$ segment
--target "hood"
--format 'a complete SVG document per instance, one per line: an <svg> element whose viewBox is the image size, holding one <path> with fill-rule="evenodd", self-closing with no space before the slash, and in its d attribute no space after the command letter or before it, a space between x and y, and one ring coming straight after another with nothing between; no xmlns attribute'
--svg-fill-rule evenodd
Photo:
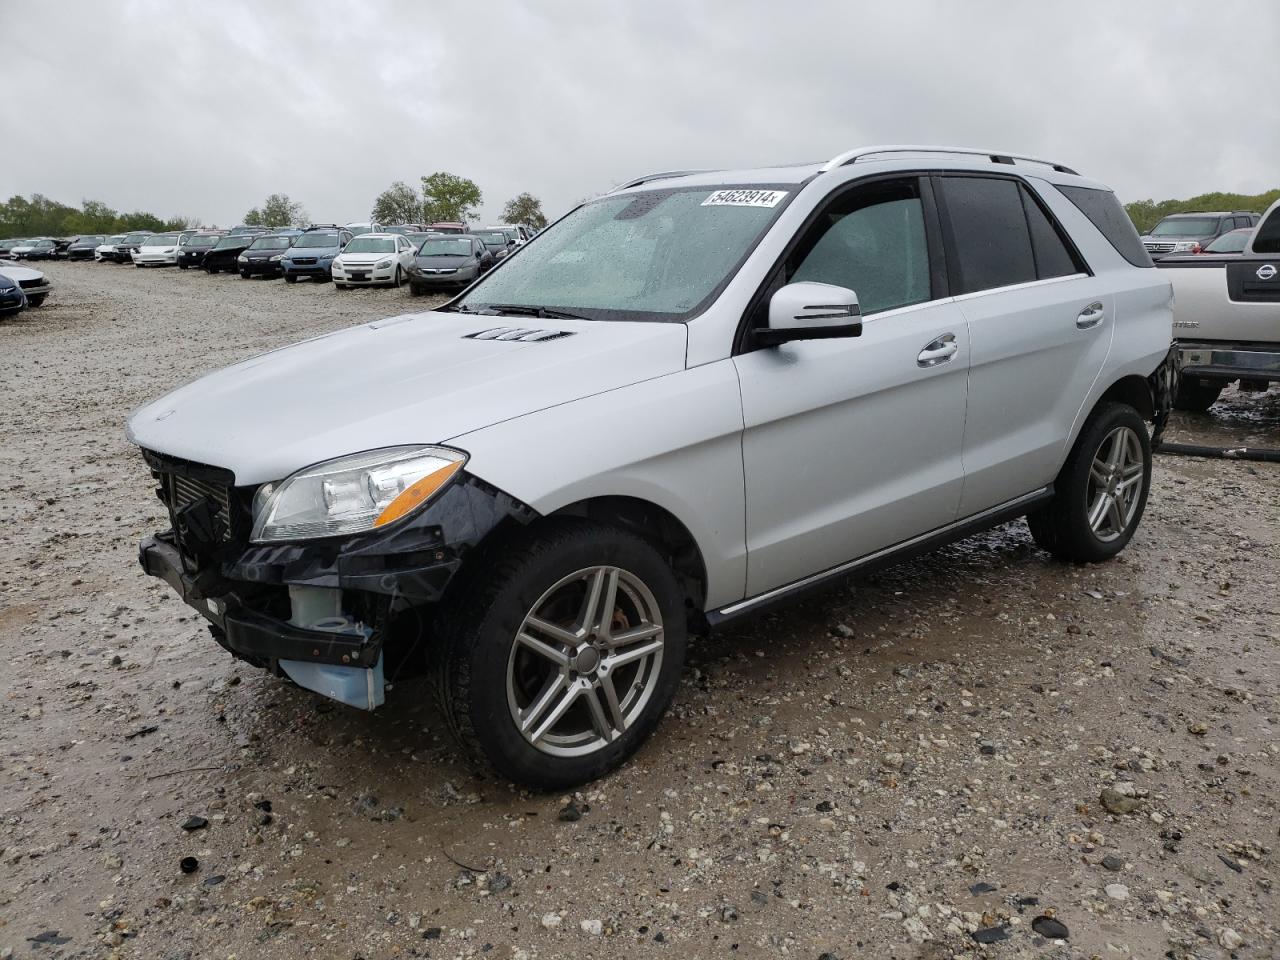
<svg viewBox="0 0 1280 960"><path fill-rule="evenodd" d="M0 273L14 281L18 282L42 279L44 275L40 271L20 266L10 261L0 260Z"/></svg>
<svg viewBox="0 0 1280 960"><path fill-rule="evenodd" d="M295 247L288 248L287 253L291 256L318 257L336 256L340 251L339 246L323 247Z"/></svg>
<svg viewBox="0 0 1280 960"><path fill-rule="evenodd" d="M414 262L415 266L422 269L453 269L479 262L473 255L433 255L415 257Z"/></svg>
<svg viewBox="0 0 1280 960"><path fill-rule="evenodd" d="M474 430L560 404L679 371L685 366L687 330L684 324L555 320L429 312L390 318L326 335L250 359L201 378L137 410L128 421L129 439L142 447L175 457L231 469L241 487L281 479L304 467L348 454L389 446L445 442ZM567 334L540 342L474 338L480 333L498 328Z"/></svg>
<svg viewBox="0 0 1280 960"><path fill-rule="evenodd" d="M396 250L377 253L351 253L343 252L334 259L340 259L343 264L372 264L383 260L396 258L399 254Z"/></svg>

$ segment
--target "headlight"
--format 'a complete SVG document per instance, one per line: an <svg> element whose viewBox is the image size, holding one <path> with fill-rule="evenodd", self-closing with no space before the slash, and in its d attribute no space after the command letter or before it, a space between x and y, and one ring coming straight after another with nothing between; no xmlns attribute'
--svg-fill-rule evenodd
<svg viewBox="0 0 1280 960"><path fill-rule="evenodd" d="M281 482L262 486L253 499L254 525L250 538L255 542L309 539L362 532L396 521L426 503L453 478L466 462L466 453L438 446L412 446L381 449L344 457L304 469Z"/></svg>
<svg viewBox="0 0 1280 960"><path fill-rule="evenodd" d="M1199 249L1199 243L1196 241L1183 241L1174 243L1174 252L1179 252L1197 250Z"/></svg>
<svg viewBox="0 0 1280 960"><path fill-rule="evenodd" d="M242 254L237 257L237 262L248 262L248 256Z"/></svg>
<svg viewBox="0 0 1280 960"><path fill-rule="evenodd" d="M274 255L270 257L270 262L278 262L282 260L285 255L281 254L279 255Z"/></svg>
<svg viewBox="0 0 1280 960"><path fill-rule="evenodd" d="M388 269L391 267L392 263L391 259L387 259L377 263L375 269Z"/></svg>

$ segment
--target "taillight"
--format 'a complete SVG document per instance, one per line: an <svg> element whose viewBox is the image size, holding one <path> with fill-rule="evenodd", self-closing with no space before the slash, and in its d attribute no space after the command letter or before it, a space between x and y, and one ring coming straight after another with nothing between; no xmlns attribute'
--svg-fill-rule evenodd
<svg viewBox="0 0 1280 960"><path fill-rule="evenodd" d="M1193 245L1191 253L1198 254L1205 252L1199 243Z"/></svg>

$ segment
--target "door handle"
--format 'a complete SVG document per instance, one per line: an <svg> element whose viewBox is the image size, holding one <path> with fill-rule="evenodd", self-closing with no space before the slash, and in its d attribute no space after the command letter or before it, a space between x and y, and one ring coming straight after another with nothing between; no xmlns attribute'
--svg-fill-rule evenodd
<svg viewBox="0 0 1280 960"><path fill-rule="evenodd" d="M1076 326L1080 329L1088 329L1096 326L1102 322L1105 316L1104 307L1101 302L1094 302L1086 307L1078 316L1076 320Z"/></svg>
<svg viewBox="0 0 1280 960"><path fill-rule="evenodd" d="M950 361L958 351L959 347L954 334L948 333L940 336L926 345L917 358L917 365L924 368L934 367Z"/></svg>

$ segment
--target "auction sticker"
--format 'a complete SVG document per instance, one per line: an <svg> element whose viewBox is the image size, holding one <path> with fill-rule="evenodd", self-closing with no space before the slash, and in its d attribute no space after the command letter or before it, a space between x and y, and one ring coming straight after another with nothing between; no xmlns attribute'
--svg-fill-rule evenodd
<svg viewBox="0 0 1280 960"><path fill-rule="evenodd" d="M703 201L701 205L706 206L740 206L773 208L787 196L787 191L746 189L732 189L715 191Z"/></svg>

